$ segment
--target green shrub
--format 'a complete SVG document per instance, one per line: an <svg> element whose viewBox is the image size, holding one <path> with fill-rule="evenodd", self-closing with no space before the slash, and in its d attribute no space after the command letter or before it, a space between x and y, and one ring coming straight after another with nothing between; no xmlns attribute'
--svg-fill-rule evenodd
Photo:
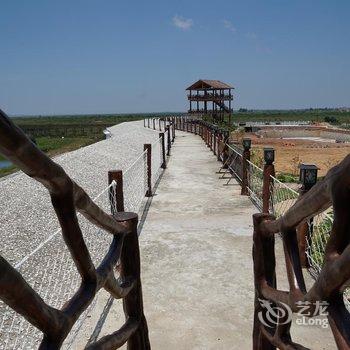
<svg viewBox="0 0 350 350"><path fill-rule="evenodd" d="M285 173L281 173L277 175L277 179L282 182L285 183L296 183L300 180L299 179L298 177L291 174Z"/></svg>
<svg viewBox="0 0 350 350"><path fill-rule="evenodd" d="M326 116L324 119L325 122L333 124L338 124L338 119L333 116Z"/></svg>

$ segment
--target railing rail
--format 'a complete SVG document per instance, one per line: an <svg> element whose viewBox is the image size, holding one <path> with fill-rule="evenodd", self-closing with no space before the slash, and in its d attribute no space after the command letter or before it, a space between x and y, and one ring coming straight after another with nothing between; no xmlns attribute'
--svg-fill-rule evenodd
<svg viewBox="0 0 350 350"><path fill-rule="evenodd" d="M262 210L263 208L263 188L264 174L263 169L262 169L250 161L246 160L247 163L248 183L247 187L249 192L249 195L253 202L257 207L258 209Z"/></svg>
<svg viewBox="0 0 350 350"><path fill-rule="evenodd" d="M348 349L350 345L350 314L344 302L344 291L350 277L348 245L349 241L348 228L350 223L348 214L349 188L350 154L337 166L331 169L323 180L318 183L302 196L283 215L276 219L269 214L255 214L254 219L254 247L253 251L256 293L256 298L254 338L254 349L266 349L270 346L286 348L288 346L298 346L292 342L289 331L291 320L286 324L282 319L277 321L272 333L263 325L257 317L259 313L266 314L267 310L259 303L259 299L281 306L285 309L287 307L294 312L298 312L298 305L304 305L311 316L317 316L319 311L314 307L319 303L328 303L328 318L338 349ZM315 218L333 205L334 221L329 223L330 234L325 247L323 261L316 280L312 287L308 290L306 289L301 267L297 235L297 228L304 222ZM277 290L275 282L274 234L281 232L283 241L289 287L289 291Z"/></svg>
<svg viewBox="0 0 350 350"><path fill-rule="evenodd" d="M228 168L234 175L239 182L242 183L243 173L242 167L243 159L242 153L238 152L235 148L230 145L227 145L228 153L227 158L228 156L229 161L228 162Z"/></svg>

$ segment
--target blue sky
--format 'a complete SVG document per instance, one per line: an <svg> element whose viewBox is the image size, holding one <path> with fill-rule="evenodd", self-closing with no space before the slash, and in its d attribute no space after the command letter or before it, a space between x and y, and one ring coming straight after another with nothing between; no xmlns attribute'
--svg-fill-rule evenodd
<svg viewBox="0 0 350 350"><path fill-rule="evenodd" d="M261 109L342 106L350 106L350 1L346 0L247 0L243 1L227 0L128 1L108 0L30 0L1 0L0 23L0 108L11 114L125 113L130 112L182 111L188 108L184 89L198 78L219 79L236 86L234 108L244 107Z"/></svg>

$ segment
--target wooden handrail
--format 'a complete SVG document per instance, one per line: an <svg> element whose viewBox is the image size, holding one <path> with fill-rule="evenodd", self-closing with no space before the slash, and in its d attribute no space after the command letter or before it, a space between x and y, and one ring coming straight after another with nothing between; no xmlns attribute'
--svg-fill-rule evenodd
<svg viewBox="0 0 350 350"><path fill-rule="evenodd" d="M40 330L44 335L39 349L59 349L75 323L83 312L90 305L96 294L102 288L106 289L114 298L123 298L124 310L127 320L125 324L121 329L93 344L88 348L99 349L114 349L128 342L128 349L138 350L143 349L150 349L148 337L147 324L143 313L140 274L140 265L137 229L138 216L133 213L115 212L113 216L106 213L95 204L81 187L72 180L61 167L48 157L0 110L0 152L27 174L47 188L50 194L52 203L62 230L62 234L81 278L81 286L71 299L67 301L62 309L58 310L46 304L40 296L6 260L0 256L0 299ZM76 215L78 210L90 221L114 236L108 252L99 266L95 267L88 250ZM115 266L120 260L120 275L117 279L114 274Z"/></svg>
<svg viewBox="0 0 350 350"><path fill-rule="evenodd" d="M267 312L258 301L265 300L281 307L281 305L288 306L293 312L297 312L299 303L304 303L311 315L315 315L315 305L320 302L329 302L328 313L328 318L338 349L350 349L350 315L344 304L342 292L349 285L350 273L350 257L349 234L350 220L349 213L350 187L350 154L341 163L330 170L324 179L317 184L304 195L281 217L276 220L269 214L254 214L253 219L254 225L253 250L255 289L255 317L253 339L253 348L259 350L282 348L298 349L302 346L293 342L290 335L291 320L287 323L277 321L272 331L267 329L257 316ZM334 215L334 220L330 236L325 249L325 262L318 277L312 287L307 292L301 266L296 232L296 228L299 224L325 210L333 205ZM276 288L274 242L274 236L278 232L282 233L287 275L289 284L289 291L283 291Z"/></svg>

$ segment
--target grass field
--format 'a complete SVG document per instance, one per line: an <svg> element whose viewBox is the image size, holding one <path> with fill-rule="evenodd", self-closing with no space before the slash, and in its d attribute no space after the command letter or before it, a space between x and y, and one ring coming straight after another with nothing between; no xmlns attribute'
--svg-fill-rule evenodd
<svg viewBox="0 0 350 350"><path fill-rule="evenodd" d="M29 129L33 131L34 136L36 135L35 130L40 131L39 134L46 133L49 135L56 129L64 130L67 136L63 137L55 135L51 136L36 136L35 139L39 148L50 156L52 156L71 151L88 145L103 139L103 135L102 131L106 127L118 124L123 122L140 120L149 115L139 114L121 115L113 114L108 115L81 115L43 116L33 116L11 117L15 124L24 129ZM5 168L0 168L0 177L10 174L18 170L15 166L12 165ZM81 135L80 129L86 129L84 135ZM0 161L5 159L0 154Z"/></svg>
<svg viewBox="0 0 350 350"><path fill-rule="evenodd" d="M331 117L335 118L339 123L350 123L350 112L337 110L338 109L312 109L308 110L304 110L270 111L260 111L234 112L232 119L234 122L259 121L306 121L321 122L325 121L326 117L330 118Z"/></svg>
<svg viewBox="0 0 350 350"><path fill-rule="evenodd" d="M130 121L142 120L146 117L151 116L174 115L174 113L159 113L157 114L125 114L121 115L117 114L87 115L70 115L42 116L36 116L14 117L10 118L18 125L28 126L31 125L48 125L52 124L77 125L85 125L87 126L104 124L115 125L123 122Z"/></svg>
<svg viewBox="0 0 350 350"><path fill-rule="evenodd" d="M69 138L47 137L42 137L36 138L37 145L42 151L51 156L71 151L88 145L96 142L102 139L102 135L100 138L96 137L73 137ZM11 166L4 168L0 169L0 177L8 175L18 170L15 166L11 165ZM1 154L0 156L0 161L5 159Z"/></svg>

